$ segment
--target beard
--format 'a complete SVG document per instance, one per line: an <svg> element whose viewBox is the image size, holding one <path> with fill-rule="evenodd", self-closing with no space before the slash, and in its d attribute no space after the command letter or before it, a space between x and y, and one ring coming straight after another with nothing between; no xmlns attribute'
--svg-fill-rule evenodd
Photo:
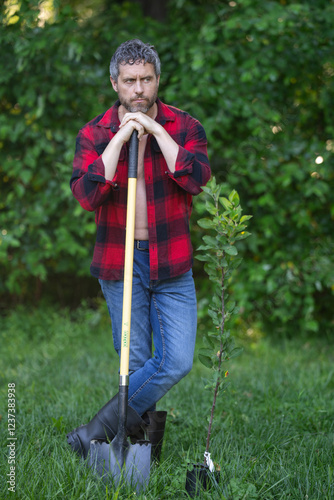
<svg viewBox="0 0 334 500"><path fill-rule="evenodd" d="M157 99L158 91L158 86L150 99L144 96L137 96L136 98L128 100L124 98L120 94L118 95L120 102L127 111L132 113L137 112L141 112L145 114L150 110L155 103ZM138 103L135 99L143 99L143 101Z"/></svg>

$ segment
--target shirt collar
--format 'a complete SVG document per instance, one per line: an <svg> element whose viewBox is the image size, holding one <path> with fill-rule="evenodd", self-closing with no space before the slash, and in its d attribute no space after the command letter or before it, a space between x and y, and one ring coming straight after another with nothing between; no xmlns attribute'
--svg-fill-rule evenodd
<svg viewBox="0 0 334 500"><path fill-rule="evenodd" d="M158 108L158 112L157 114L156 121L162 125L163 125L168 121L175 121L175 114L172 109L172 108L163 103L158 97L157 101Z"/></svg>
<svg viewBox="0 0 334 500"><path fill-rule="evenodd" d="M118 116L118 107L120 106L120 102L121 101L117 100L114 105L105 112L100 120L96 125L101 127L108 128L113 132L117 132L119 128L120 122ZM175 114L170 107L164 104L158 97L156 103L157 103L158 109L156 121L162 125L163 125L168 121L175 121Z"/></svg>
<svg viewBox="0 0 334 500"><path fill-rule="evenodd" d="M117 100L114 105L105 112L100 120L96 125L96 126L111 129L111 131L116 133L118 131L120 123L118 116L118 107L120 106L120 102L121 101Z"/></svg>

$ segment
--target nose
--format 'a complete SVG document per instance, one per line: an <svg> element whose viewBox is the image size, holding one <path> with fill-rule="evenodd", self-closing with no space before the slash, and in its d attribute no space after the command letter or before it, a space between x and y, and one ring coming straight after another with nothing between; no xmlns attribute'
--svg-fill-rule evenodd
<svg viewBox="0 0 334 500"><path fill-rule="evenodd" d="M143 88L142 83L139 77L136 81L135 88L135 93L138 94L142 94L143 92Z"/></svg>

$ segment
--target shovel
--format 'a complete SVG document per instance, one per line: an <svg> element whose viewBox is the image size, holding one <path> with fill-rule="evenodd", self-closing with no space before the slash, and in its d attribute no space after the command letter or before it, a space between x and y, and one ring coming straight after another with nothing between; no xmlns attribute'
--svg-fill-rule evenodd
<svg viewBox="0 0 334 500"><path fill-rule="evenodd" d="M90 463L104 479L111 477L116 486L123 480L138 492L146 488L149 479L151 455L151 445L149 441L141 441L132 445L127 438L126 431L128 400L129 370L129 358L131 315L133 264L134 240L135 212L138 157L138 142L137 131L134 131L130 139L129 150L128 185L126 231L124 277L122 328L118 406L118 432L110 444L94 440L90 446Z"/></svg>

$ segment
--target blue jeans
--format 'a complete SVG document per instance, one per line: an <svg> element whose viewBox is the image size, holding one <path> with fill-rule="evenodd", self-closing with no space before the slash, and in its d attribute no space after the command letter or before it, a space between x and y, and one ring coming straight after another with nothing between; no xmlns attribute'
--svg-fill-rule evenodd
<svg viewBox="0 0 334 500"><path fill-rule="evenodd" d="M195 288L191 270L181 276L164 280L150 280L148 241L135 242L134 256L130 343L129 380L129 405L141 415L146 411L154 408L157 401L161 399L167 392L191 370L193 361L197 324L197 309ZM108 308L111 319L114 346L119 356L121 349L121 338L123 287L123 281L113 281L99 280ZM152 357L152 336L153 338L154 352Z"/></svg>

